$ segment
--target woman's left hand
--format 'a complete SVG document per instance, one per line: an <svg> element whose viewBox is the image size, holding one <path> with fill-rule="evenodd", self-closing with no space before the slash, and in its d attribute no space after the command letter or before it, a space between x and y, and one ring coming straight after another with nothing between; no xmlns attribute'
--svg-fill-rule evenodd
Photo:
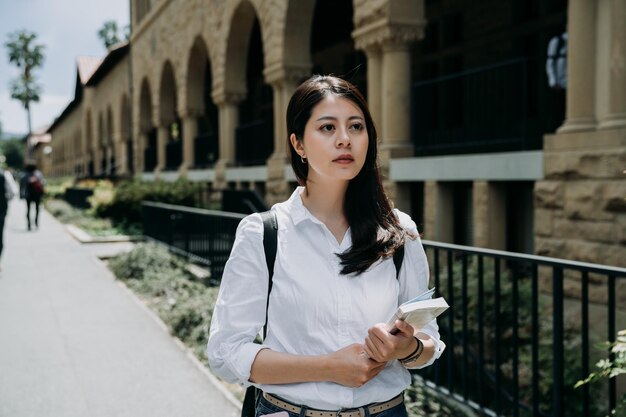
<svg viewBox="0 0 626 417"><path fill-rule="evenodd" d="M414 337L414 330L412 326L405 322L399 320L395 322L399 332L393 335L388 332L385 323L380 323L375 325L368 330L368 334L365 340L365 350L369 357L374 360L380 362L387 362L391 360L400 359L410 355L412 351L416 348L416 343Z"/></svg>

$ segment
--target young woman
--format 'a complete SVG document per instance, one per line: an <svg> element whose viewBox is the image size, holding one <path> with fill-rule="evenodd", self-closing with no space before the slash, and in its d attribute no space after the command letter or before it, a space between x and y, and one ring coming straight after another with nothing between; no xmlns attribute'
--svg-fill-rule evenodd
<svg viewBox="0 0 626 417"><path fill-rule="evenodd" d="M208 345L210 367L224 380L259 387L263 393L256 405L257 416L285 411L292 417L308 415L324 416L337 415L390 417L406 415L402 394L411 381L407 368L419 368L432 364L446 347L440 340L437 324L433 321L422 329L415 329L403 322L395 323L401 332L391 335L383 324L391 317L399 304L424 292L428 286L428 265L415 225L408 215L392 208L382 186L377 163L377 134L364 98L352 84L334 76L314 76L299 86L291 98L287 111L288 142L293 169L300 185L288 200L273 206L278 222L278 246L267 316L267 336L261 345L253 341L265 323L268 277L263 246L263 223L259 214L250 215L240 222L230 257L225 267L218 299L213 314ZM402 245L406 253L397 279L392 255Z"/></svg>

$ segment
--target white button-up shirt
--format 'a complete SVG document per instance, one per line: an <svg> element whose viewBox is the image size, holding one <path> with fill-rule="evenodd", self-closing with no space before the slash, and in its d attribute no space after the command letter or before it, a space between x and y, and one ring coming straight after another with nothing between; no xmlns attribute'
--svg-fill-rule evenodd
<svg viewBox="0 0 626 417"><path fill-rule="evenodd" d="M300 186L287 201L273 206L278 220L278 243L271 294L269 300L267 336L262 345L252 342L265 323L268 282L268 273L263 246L263 223L259 214L253 214L243 219L239 225L230 257L225 267L218 297L213 314L207 351L211 369L224 380L248 386L252 363L260 349L265 348L298 355L322 355L331 353L353 343L363 343L369 328L377 323L387 322L399 304L412 298L427 290L429 275L427 260L420 240L406 240L404 258L398 279L392 258L376 262L365 272L357 276L340 274L341 266L337 255L351 248L351 236L349 228L340 244L324 224L313 216L303 204L300 194L304 189ZM297 404L303 404L313 408L332 410L357 407L368 403L386 401L398 394L411 383L410 374L397 360L389 362L382 372L360 388L352 388L329 382L313 382L286 384L256 385L261 389ZM435 355L425 366L430 364L441 355L446 345L440 341L437 323L433 321L422 329L435 342ZM395 210L402 226L418 235L416 225L407 214Z"/></svg>

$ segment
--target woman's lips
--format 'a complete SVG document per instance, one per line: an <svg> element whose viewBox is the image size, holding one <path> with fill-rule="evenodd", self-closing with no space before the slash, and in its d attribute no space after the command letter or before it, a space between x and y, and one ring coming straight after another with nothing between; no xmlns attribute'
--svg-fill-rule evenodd
<svg viewBox="0 0 626 417"><path fill-rule="evenodd" d="M350 155L342 155L332 161L334 162L342 164L348 164L354 161L354 158Z"/></svg>

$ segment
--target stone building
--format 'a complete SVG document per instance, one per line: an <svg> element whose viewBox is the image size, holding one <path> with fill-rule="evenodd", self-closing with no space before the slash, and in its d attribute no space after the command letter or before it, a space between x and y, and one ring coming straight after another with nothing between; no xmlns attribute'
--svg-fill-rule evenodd
<svg viewBox="0 0 626 417"><path fill-rule="evenodd" d="M378 129L385 184L397 207L412 213L428 239L622 266L626 266L626 109L626 2L619 0L497 0L464 1L456 0L130 0L132 32L129 42L114 47L90 75L79 63L75 99L51 127L53 175L134 175L149 179L172 180L181 176L209 183L212 190L247 187L259 191L269 204L286 198L296 183L287 161L284 115L289 98L299 82L314 73L335 73L350 79L366 93ZM551 37L568 28L569 42L567 90L550 90L546 80L546 49Z"/></svg>

